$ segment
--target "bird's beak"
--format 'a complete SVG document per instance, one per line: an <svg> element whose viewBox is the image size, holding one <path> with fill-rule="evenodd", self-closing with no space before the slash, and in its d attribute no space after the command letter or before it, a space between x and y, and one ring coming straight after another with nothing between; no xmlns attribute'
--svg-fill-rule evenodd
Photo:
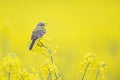
<svg viewBox="0 0 120 80"><path fill-rule="evenodd" d="M44 23L44 26L47 26L47 23Z"/></svg>

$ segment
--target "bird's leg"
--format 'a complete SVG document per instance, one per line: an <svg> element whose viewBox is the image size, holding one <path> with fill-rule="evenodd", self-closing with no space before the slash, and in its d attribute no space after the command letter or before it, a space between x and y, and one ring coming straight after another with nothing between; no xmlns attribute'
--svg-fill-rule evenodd
<svg viewBox="0 0 120 80"><path fill-rule="evenodd" d="M43 47L43 43L39 40L39 42L37 44L38 46Z"/></svg>

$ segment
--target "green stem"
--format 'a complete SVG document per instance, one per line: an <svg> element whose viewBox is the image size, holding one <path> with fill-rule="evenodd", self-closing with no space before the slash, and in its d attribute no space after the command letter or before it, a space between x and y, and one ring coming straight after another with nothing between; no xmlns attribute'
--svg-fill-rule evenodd
<svg viewBox="0 0 120 80"><path fill-rule="evenodd" d="M53 57L51 55L50 59L53 65Z"/></svg>
<svg viewBox="0 0 120 80"><path fill-rule="evenodd" d="M85 76L85 75L90 64L89 62L86 67L83 75L82 80L84 80Z"/></svg>
<svg viewBox="0 0 120 80"><path fill-rule="evenodd" d="M47 49L50 54L50 59L53 65L54 62L52 61L54 61L52 55L52 51L46 46L41 42L40 41L41 46Z"/></svg>
<svg viewBox="0 0 120 80"><path fill-rule="evenodd" d="M12 79L11 78L11 66L12 68L11 63L9 67L10 67L10 70L8 74L8 80Z"/></svg>
<svg viewBox="0 0 120 80"><path fill-rule="evenodd" d="M52 51L46 46L41 42L40 41L41 46L42 46L47 49L50 54L50 59L53 65L54 62L52 54ZM55 74L56 80L58 79L58 77L56 73ZM51 74L50 73L50 69L49 72L50 76ZM51 80L52 80L52 79L51 78Z"/></svg>
<svg viewBox="0 0 120 80"><path fill-rule="evenodd" d="M51 74L50 69L48 69L49 73L48 76L48 80L52 80L52 78Z"/></svg>
<svg viewBox="0 0 120 80"><path fill-rule="evenodd" d="M56 80L58 80L58 77L56 73L55 74Z"/></svg>
<svg viewBox="0 0 120 80"><path fill-rule="evenodd" d="M95 80L97 80L100 73L100 70L99 70L96 75Z"/></svg>
<svg viewBox="0 0 120 80"><path fill-rule="evenodd" d="M24 80L24 78L21 74L21 79Z"/></svg>

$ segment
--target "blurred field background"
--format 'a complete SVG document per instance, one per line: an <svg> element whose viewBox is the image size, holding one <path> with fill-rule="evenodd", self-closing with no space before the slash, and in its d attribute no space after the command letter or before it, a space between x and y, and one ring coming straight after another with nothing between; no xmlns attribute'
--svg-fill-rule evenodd
<svg viewBox="0 0 120 80"><path fill-rule="evenodd" d="M0 62L2 61L3 57L4 56L9 53L16 53L19 58L21 59L22 65L24 67L28 66L32 66L38 68L42 61L44 61L44 56L40 54L32 54L32 52L28 50L31 33L32 31L35 27L38 22L43 21L41 22L46 22L48 26L46 28L48 33L44 36L48 38L53 42L60 47L59 48L54 58L56 63L59 67L60 71L64 73L65 80L74 80L74 77L76 73L79 69L79 65L83 58L87 53L92 53L96 54L99 59L105 61L110 67L111 75L113 78L113 80L120 80L120 73L119 69L120 65L119 63L120 59L120 1L118 0L64 0L19 0L21 1L13 0L1 0L0 3Z"/></svg>

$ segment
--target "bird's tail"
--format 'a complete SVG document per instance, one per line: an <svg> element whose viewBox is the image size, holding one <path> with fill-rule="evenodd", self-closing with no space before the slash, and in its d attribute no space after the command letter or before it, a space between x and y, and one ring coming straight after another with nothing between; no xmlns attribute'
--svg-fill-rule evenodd
<svg viewBox="0 0 120 80"><path fill-rule="evenodd" d="M30 45L29 50L33 50L32 49L36 40L35 38L33 41L32 39L32 43Z"/></svg>

